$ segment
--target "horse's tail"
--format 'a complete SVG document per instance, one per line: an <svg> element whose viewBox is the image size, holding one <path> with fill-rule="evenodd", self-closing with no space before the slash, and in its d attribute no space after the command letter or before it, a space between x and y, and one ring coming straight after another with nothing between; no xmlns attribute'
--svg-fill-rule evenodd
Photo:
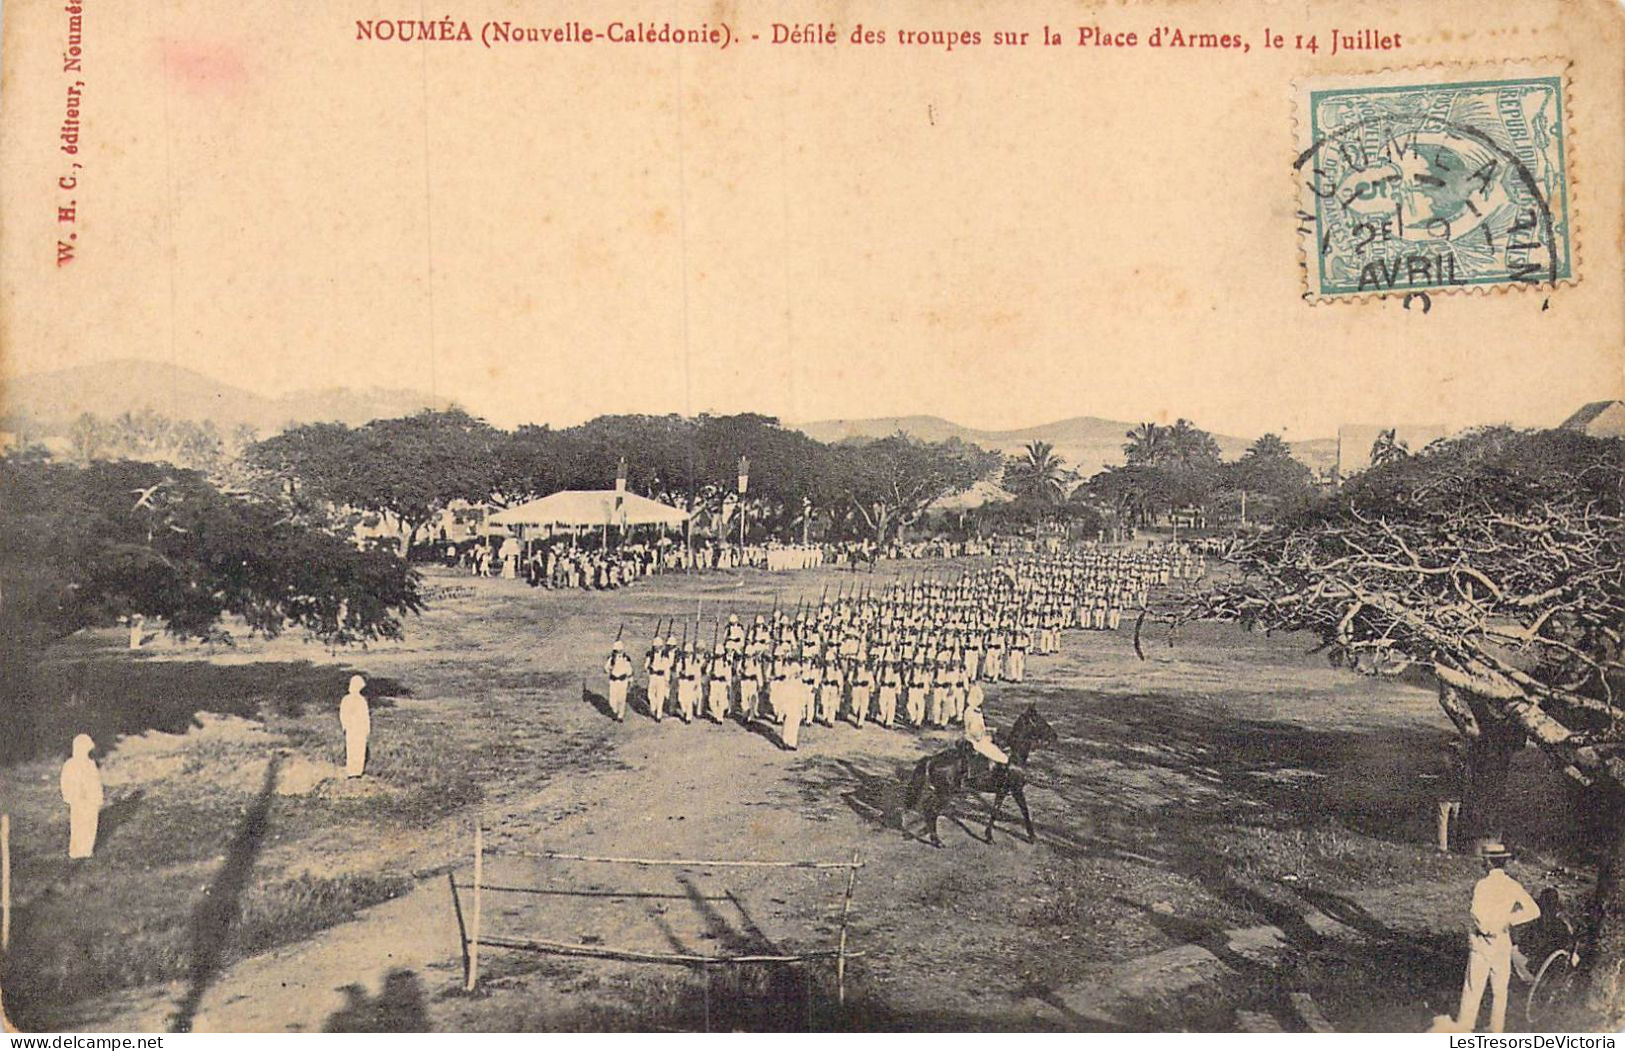
<svg viewBox="0 0 1625 1051"><path fill-rule="evenodd" d="M905 798L905 809L913 809L922 797L928 780L930 756L919 760L914 769Z"/></svg>

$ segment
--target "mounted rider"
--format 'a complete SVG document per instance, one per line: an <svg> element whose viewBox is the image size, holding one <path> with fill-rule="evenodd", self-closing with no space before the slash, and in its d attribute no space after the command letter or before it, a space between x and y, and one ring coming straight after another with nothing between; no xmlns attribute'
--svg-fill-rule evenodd
<svg viewBox="0 0 1625 1051"><path fill-rule="evenodd" d="M963 716L962 741L977 753L987 758L994 772L1010 763L1010 757L994 741L983 714L984 692L980 684L973 682L968 688Z"/></svg>

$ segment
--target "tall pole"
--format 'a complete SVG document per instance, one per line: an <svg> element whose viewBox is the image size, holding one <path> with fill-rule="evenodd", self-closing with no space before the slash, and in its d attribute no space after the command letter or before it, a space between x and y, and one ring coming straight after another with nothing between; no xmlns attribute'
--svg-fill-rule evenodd
<svg viewBox="0 0 1625 1051"><path fill-rule="evenodd" d="M481 907L483 872L483 834L481 821L476 817L474 833L473 898L471 933L469 948L468 973L466 977L465 990L472 992L477 984L479 955L479 941L481 921Z"/></svg>
<svg viewBox="0 0 1625 1051"><path fill-rule="evenodd" d="M9 945L11 922L11 864L10 841L10 814L0 815L0 951L9 951Z"/></svg>
<svg viewBox="0 0 1625 1051"><path fill-rule="evenodd" d="M618 460L615 484L615 494L612 514L607 514L603 534L603 548L607 550L607 536L609 521L615 514L621 515L623 520L620 526L619 542L623 547L626 543L625 508L625 498L627 487L627 464L624 456Z"/></svg>
<svg viewBox="0 0 1625 1051"><path fill-rule="evenodd" d="M840 924L837 957L837 973L838 1003L845 1005L845 990L846 950L848 935L848 923L855 881L859 866L859 852L854 850L844 897Z"/></svg>
<svg viewBox="0 0 1625 1051"><path fill-rule="evenodd" d="M749 462L747 457L741 456L738 469L738 508L740 517L739 530L739 562L742 567L745 560L746 528L746 514L745 501L748 490L748 482Z"/></svg>

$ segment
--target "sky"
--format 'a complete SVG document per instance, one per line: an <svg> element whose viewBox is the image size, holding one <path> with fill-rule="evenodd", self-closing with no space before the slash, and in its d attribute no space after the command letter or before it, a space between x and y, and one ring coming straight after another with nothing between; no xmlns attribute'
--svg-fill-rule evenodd
<svg viewBox="0 0 1625 1051"><path fill-rule="evenodd" d="M12 374L131 356L168 361L265 394L333 385L410 387L455 400L499 424L575 422L604 412L762 412L792 421L927 413L994 430L1085 414L1127 420L1189 418L1220 433L1325 436L1346 422L1554 425L1584 402L1625 395L1619 243L1594 227L1582 250L1581 282L1556 292L1436 296L1427 314L1394 301L1308 305L1300 296L1290 82L1302 60L1039 49L969 51L608 45L577 49L356 41L356 19L402 13L377 4L219 6L168 0L98 4L87 61L78 258L66 269L54 265L62 76L54 46L23 54L15 41L61 37L60 5L8 11L13 76L6 86L3 367ZM1032 7L891 5L870 22L914 24L976 9L982 28L1043 23ZM628 14L762 29L768 21L721 4L628 4ZM493 2L480 9L541 24L582 14L568 4ZM1620 170L1618 137L1594 133L1585 156L1603 170ZM1457 59L1456 45L1411 28L1417 59ZM1531 43L1562 49L1566 28L1534 11ZM1576 208L1609 223L1619 206L1579 192ZM825 4L818 12L852 27L848 4ZM1390 22L1401 30L1417 12L1395 7ZM1154 7L1119 19L1156 24Z"/></svg>

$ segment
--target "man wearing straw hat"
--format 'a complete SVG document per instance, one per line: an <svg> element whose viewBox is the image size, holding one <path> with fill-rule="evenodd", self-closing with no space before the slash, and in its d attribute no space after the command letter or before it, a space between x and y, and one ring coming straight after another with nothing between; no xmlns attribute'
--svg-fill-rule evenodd
<svg viewBox="0 0 1625 1051"><path fill-rule="evenodd" d="M1539 919L1540 908L1524 887L1506 871L1505 866L1512 854L1500 840L1483 840L1476 851L1486 866L1486 875L1474 886L1468 937L1469 955L1460 1005L1454 1021L1459 1032L1470 1032L1475 1028L1485 985L1489 984L1492 994L1490 1032L1503 1032L1513 953L1511 928Z"/></svg>

